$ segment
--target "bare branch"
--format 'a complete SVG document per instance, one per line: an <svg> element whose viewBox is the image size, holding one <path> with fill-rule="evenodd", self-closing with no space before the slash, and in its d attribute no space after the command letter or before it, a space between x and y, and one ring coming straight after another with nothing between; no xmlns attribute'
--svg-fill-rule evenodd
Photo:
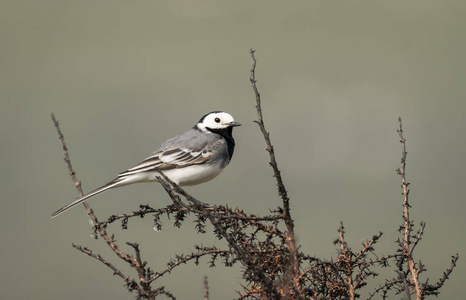
<svg viewBox="0 0 466 300"><path fill-rule="evenodd" d="M257 81L255 76L256 64L255 51L250 48L250 54L253 62L250 74L250 80L256 99L256 107L258 118L256 122L259 126L265 140L270 158L270 164L273 170L275 179L277 180L278 192L283 201L284 219L287 229L287 238L286 240L288 248L290 252L289 257L289 263L290 267L288 276L292 287L297 293L299 295L303 294L297 278L299 278L299 266L298 253L294 231L294 222L291 217L289 204L290 200L281 176L275 156L274 149L270 139L270 135L266 130L262 114L261 97L256 84Z"/></svg>
<svg viewBox="0 0 466 300"><path fill-rule="evenodd" d="M150 287L144 283L145 279L144 275L145 273L144 266L139 263L138 260L128 255L121 251L115 243L113 236L110 237L107 232L103 226L97 226L99 222L93 211L88 204L84 201L83 203L85 207L95 226L95 229L104 240L111 249L119 258L123 260L129 264L137 270L140 277L141 287L144 292L139 294L144 296L148 299L153 299ZM64 137L60 129L59 124L52 113L51 117L53 121L63 148L64 155L64 159L68 167L69 173L79 192L79 196L83 196L83 192L81 188L81 185L76 176L76 174L72 167ZM85 252L75 246L76 250L77 249L93 257L95 256L90 255L93 252ZM135 289L134 287L128 285L128 289L131 291ZM136 289L139 291L141 289Z"/></svg>
<svg viewBox="0 0 466 300"><path fill-rule="evenodd" d="M209 300L209 293L208 280L207 276L204 276L204 282L203 280L204 290L204 300Z"/></svg>
<svg viewBox="0 0 466 300"><path fill-rule="evenodd" d="M120 277L125 281L130 292L134 291L132 290L136 290L141 294L145 294L141 287L140 287L134 279L130 279L129 277L125 275L118 269L109 262L105 260L102 256L94 254L89 248L84 247L73 244L72 245L73 247L78 250L85 254L86 254L95 259L99 261L111 269L115 273L112 275L116 275Z"/></svg>
<svg viewBox="0 0 466 300"><path fill-rule="evenodd" d="M67 165L69 173L78 191L79 197L82 197L84 194L82 190L81 183L78 179L77 180L76 174L72 166L68 151L68 147L67 146L63 135L59 126L59 122L56 119L53 113L50 115L55 126L56 130L58 134L58 137L62 145L64 157L64 160ZM88 204L87 201L82 201L83 205L84 205L87 212L93 222L93 224L97 224L99 222L98 221L91 208Z"/></svg>
<svg viewBox="0 0 466 300"><path fill-rule="evenodd" d="M459 257L458 253L453 256L452 257L452 262L450 266L444 273L443 275L436 284L432 285L431 285L427 283L423 284L423 291L424 295L436 295L436 297L439 293L439 289L444 285L446 281L449 277L453 270L456 266Z"/></svg>
<svg viewBox="0 0 466 300"><path fill-rule="evenodd" d="M255 76L256 64L255 51L250 48L250 54L253 62L251 72L250 81L256 97L256 107L258 118L258 120L254 122L259 125L260 129L263 134L265 141L267 145L267 150L270 156L270 164L273 170L277 183L279 195L280 195L283 201L285 212L285 214L290 214L289 202L289 198L279 170L275 155L274 149L270 139L270 135L267 131L263 119L261 103L261 97L256 85L257 80Z"/></svg>
<svg viewBox="0 0 466 300"><path fill-rule="evenodd" d="M407 262L409 270L411 274L410 283L413 285L417 300L423 299L422 289L420 284L418 275L422 268L417 268L413 258L411 244L412 221L410 220L409 211L410 207L409 200L409 191L408 186L409 184L406 179L406 161L407 157L406 144L406 140L403 135L402 122L401 117L398 118L399 126L397 131L399 135L400 141L402 147L402 151L401 166L397 171L401 177L401 183L403 199L403 232L404 232L401 252L402 252L405 261Z"/></svg>
<svg viewBox="0 0 466 300"><path fill-rule="evenodd" d="M196 264L200 258L207 255L229 255L234 253L230 250L223 250L213 247L211 248L198 248L196 253L195 251L189 255L177 255L176 260L172 261L168 263L168 267L163 271L154 273L150 279L147 279L149 283L154 281L165 275L166 273L170 273L173 269L188 262L192 260L196 260Z"/></svg>

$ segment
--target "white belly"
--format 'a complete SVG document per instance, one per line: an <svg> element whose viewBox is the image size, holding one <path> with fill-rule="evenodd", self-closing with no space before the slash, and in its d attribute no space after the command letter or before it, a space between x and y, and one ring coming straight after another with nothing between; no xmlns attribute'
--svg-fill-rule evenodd
<svg viewBox="0 0 466 300"><path fill-rule="evenodd" d="M224 170L218 165L210 165L208 168L204 165L194 165L189 167L181 168L177 168L169 170L164 171L165 176L166 176L172 181L182 186L191 186L206 182L211 180L220 174ZM130 175L118 184L118 186L122 186L134 183L143 182L150 182L157 181L160 176L159 172L153 171L149 172L143 172Z"/></svg>
<svg viewBox="0 0 466 300"><path fill-rule="evenodd" d="M221 173L223 169L218 166L209 166L208 168L204 165L194 165L189 167L183 168L178 168L170 170L165 171L164 174L171 180L181 186L190 186L199 184L205 182L210 181Z"/></svg>

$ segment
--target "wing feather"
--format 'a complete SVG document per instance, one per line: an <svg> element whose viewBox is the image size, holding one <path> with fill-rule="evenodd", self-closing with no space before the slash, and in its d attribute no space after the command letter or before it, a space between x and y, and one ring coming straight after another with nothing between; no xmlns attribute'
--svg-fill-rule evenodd
<svg viewBox="0 0 466 300"><path fill-rule="evenodd" d="M118 177L123 177L142 172L154 171L158 170L162 171L177 168L181 168L206 162L212 155L214 151L190 151L184 148L171 148L156 152L137 165L119 174Z"/></svg>

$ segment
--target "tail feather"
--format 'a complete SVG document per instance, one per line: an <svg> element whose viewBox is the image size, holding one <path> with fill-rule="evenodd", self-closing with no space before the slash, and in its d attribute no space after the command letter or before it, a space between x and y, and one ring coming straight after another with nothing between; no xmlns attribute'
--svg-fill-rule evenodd
<svg viewBox="0 0 466 300"><path fill-rule="evenodd" d="M87 199L110 189L118 186L122 184L123 179L119 178L108 183L103 186L98 188L79 198L61 208L52 214L51 217L54 218L69 209L81 203Z"/></svg>

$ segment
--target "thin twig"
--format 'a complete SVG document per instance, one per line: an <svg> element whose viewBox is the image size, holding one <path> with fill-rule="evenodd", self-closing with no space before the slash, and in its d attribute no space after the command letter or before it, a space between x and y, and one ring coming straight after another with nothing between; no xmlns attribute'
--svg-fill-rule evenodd
<svg viewBox="0 0 466 300"><path fill-rule="evenodd" d="M261 97L256 84L257 80L256 81L255 73L257 61L255 57L255 50L250 49L250 54L253 62L252 67L250 73L250 80L256 99L256 107L258 118L258 120L253 122L259 125L260 129L263 134L265 141L267 145L267 150L270 156L270 164L273 170L277 183L278 188L278 192L281 197L283 201L284 206L285 214L290 214L289 202L289 198L284 184L282 179L280 170L278 169L278 165L275 156L274 148L270 139L270 135L267 131L263 119L261 103Z"/></svg>
<svg viewBox="0 0 466 300"><path fill-rule="evenodd" d="M208 277L206 276L204 276L204 282L203 280L204 290L204 300L209 300L209 292L208 281Z"/></svg>
<svg viewBox="0 0 466 300"><path fill-rule="evenodd" d="M193 260L197 260L203 256L215 254L230 254L234 253L230 250L224 250L213 248L214 249L204 250L198 253L193 253L189 255L183 256L178 256L177 260L170 263L168 267L162 271L156 273L150 278L148 280L149 283L154 281L165 275L166 273L170 273L173 269L181 265L185 264L189 261Z"/></svg>
<svg viewBox="0 0 466 300"><path fill-rule="evenodd" d="M139 294L144 294L144 292L141 288L136 282L135 280L129 279L129 277L125 275L118 269L109 262L105 260L102 256L94 254L89 248L84 247L73 244L72 245L73 247L78 250L101 262L112 270L113 270L114 274L120 277L126 282L128 287L130 291L134 290L138 290Z"/></svg>
<svg viewBox="0 0 466 300"><path fill-rule="evenodd" d="M416 268L411 247L411 243L412 221L410 220L409 211L410 206L409 201L409 191L408 186L409 184L406 179L406 161L407 157L406 144L406 140L403 135L402 122L401 117L398 118L399 126L397 131L399 135L400 141L402 147L402 151L401 166L397 171L401 177L401 183L403 199L403 226L404 232L402 246L402 252L406 261L408 265L409 270L411 274L410 282L414 287L415 294L418 300L423 299L423 295L421 286L419 282L419 273L421 270L421 268Z"/></svg>
<svg viewBox="0 0 466 300"><path fill-rule="evenodd" d="M140 277L140 282L144 282L146 278L140 276L144 273L144 267L134 258L126 254L117 248L119 247L114 243L114 238L109 236L107 232L103 226L98 226L99 222L93 211L88 204L84 200L84 204L88 213L97 229L100 236L104 239L107 244L117 256L121 259L125 261L137 270ZM64 155L64 159L68 167L69 173L75 185L78 190L79 196L83 195L80 182L77 178L75 171L73 170L69 156L68 149L63 135L59 126L59 124L54 115L52 113L51 117L53 121L63 148ZM147 285L142 285L142 289L145 291L142 294L148 299L153 299L150 289Z"/></svg>
<svg viewBox="0 0 466 300"><path fill-rule="evenodd" d="M286 242L290 252L289 256L290 264L289 272L288 276L290 281L292 281L292 288L298 293L298 297L302 297L301 287L298 281L299 275L299 266L298 253L294 231L294 223L291 217L290 208L289 204L290 200L281 176L275 156L274 149L270 139L270 135L266 130L262 114L261 97L256 84L257 81L255 75L256 65L257 61L255 57L255 51L250 48L250 53L252 60L252 67L250 73L250 81L255 95L258 120L254 122L258 124L265 140L270 158L270 166L272 167L278 188L278 192L283 202L284 221L287 229L287 237Z"/></svg>
<svg viewBox="0 0 466 300"><path fill-rule="evenodd" d="M457 252L453 257L452 255L452 260L451 264L444 273L443 275L436 284L432 285L425 283L423 286L423 292L427 295L437 295L439 294L438 290L443 286L451 274L453 270L456 266L459 256Z"/></svg>
<svg viewBox="0 0 466 300"><path fill-rule="evenodd" d="M69 155L68 148L61 130L59 126L59 122L56 119L53 113L52 112L51 117L51 118L55 126L56 130L58 134L58 137L62 145L64 157L64 160L67 165L69 173L78 191L79 197L82 197L84 194L82 190L81 182L77 179L75 171L73 169ZM94 224L98 224L98 221L87 201L82 202L88 214L92 220Z"/></svg>

